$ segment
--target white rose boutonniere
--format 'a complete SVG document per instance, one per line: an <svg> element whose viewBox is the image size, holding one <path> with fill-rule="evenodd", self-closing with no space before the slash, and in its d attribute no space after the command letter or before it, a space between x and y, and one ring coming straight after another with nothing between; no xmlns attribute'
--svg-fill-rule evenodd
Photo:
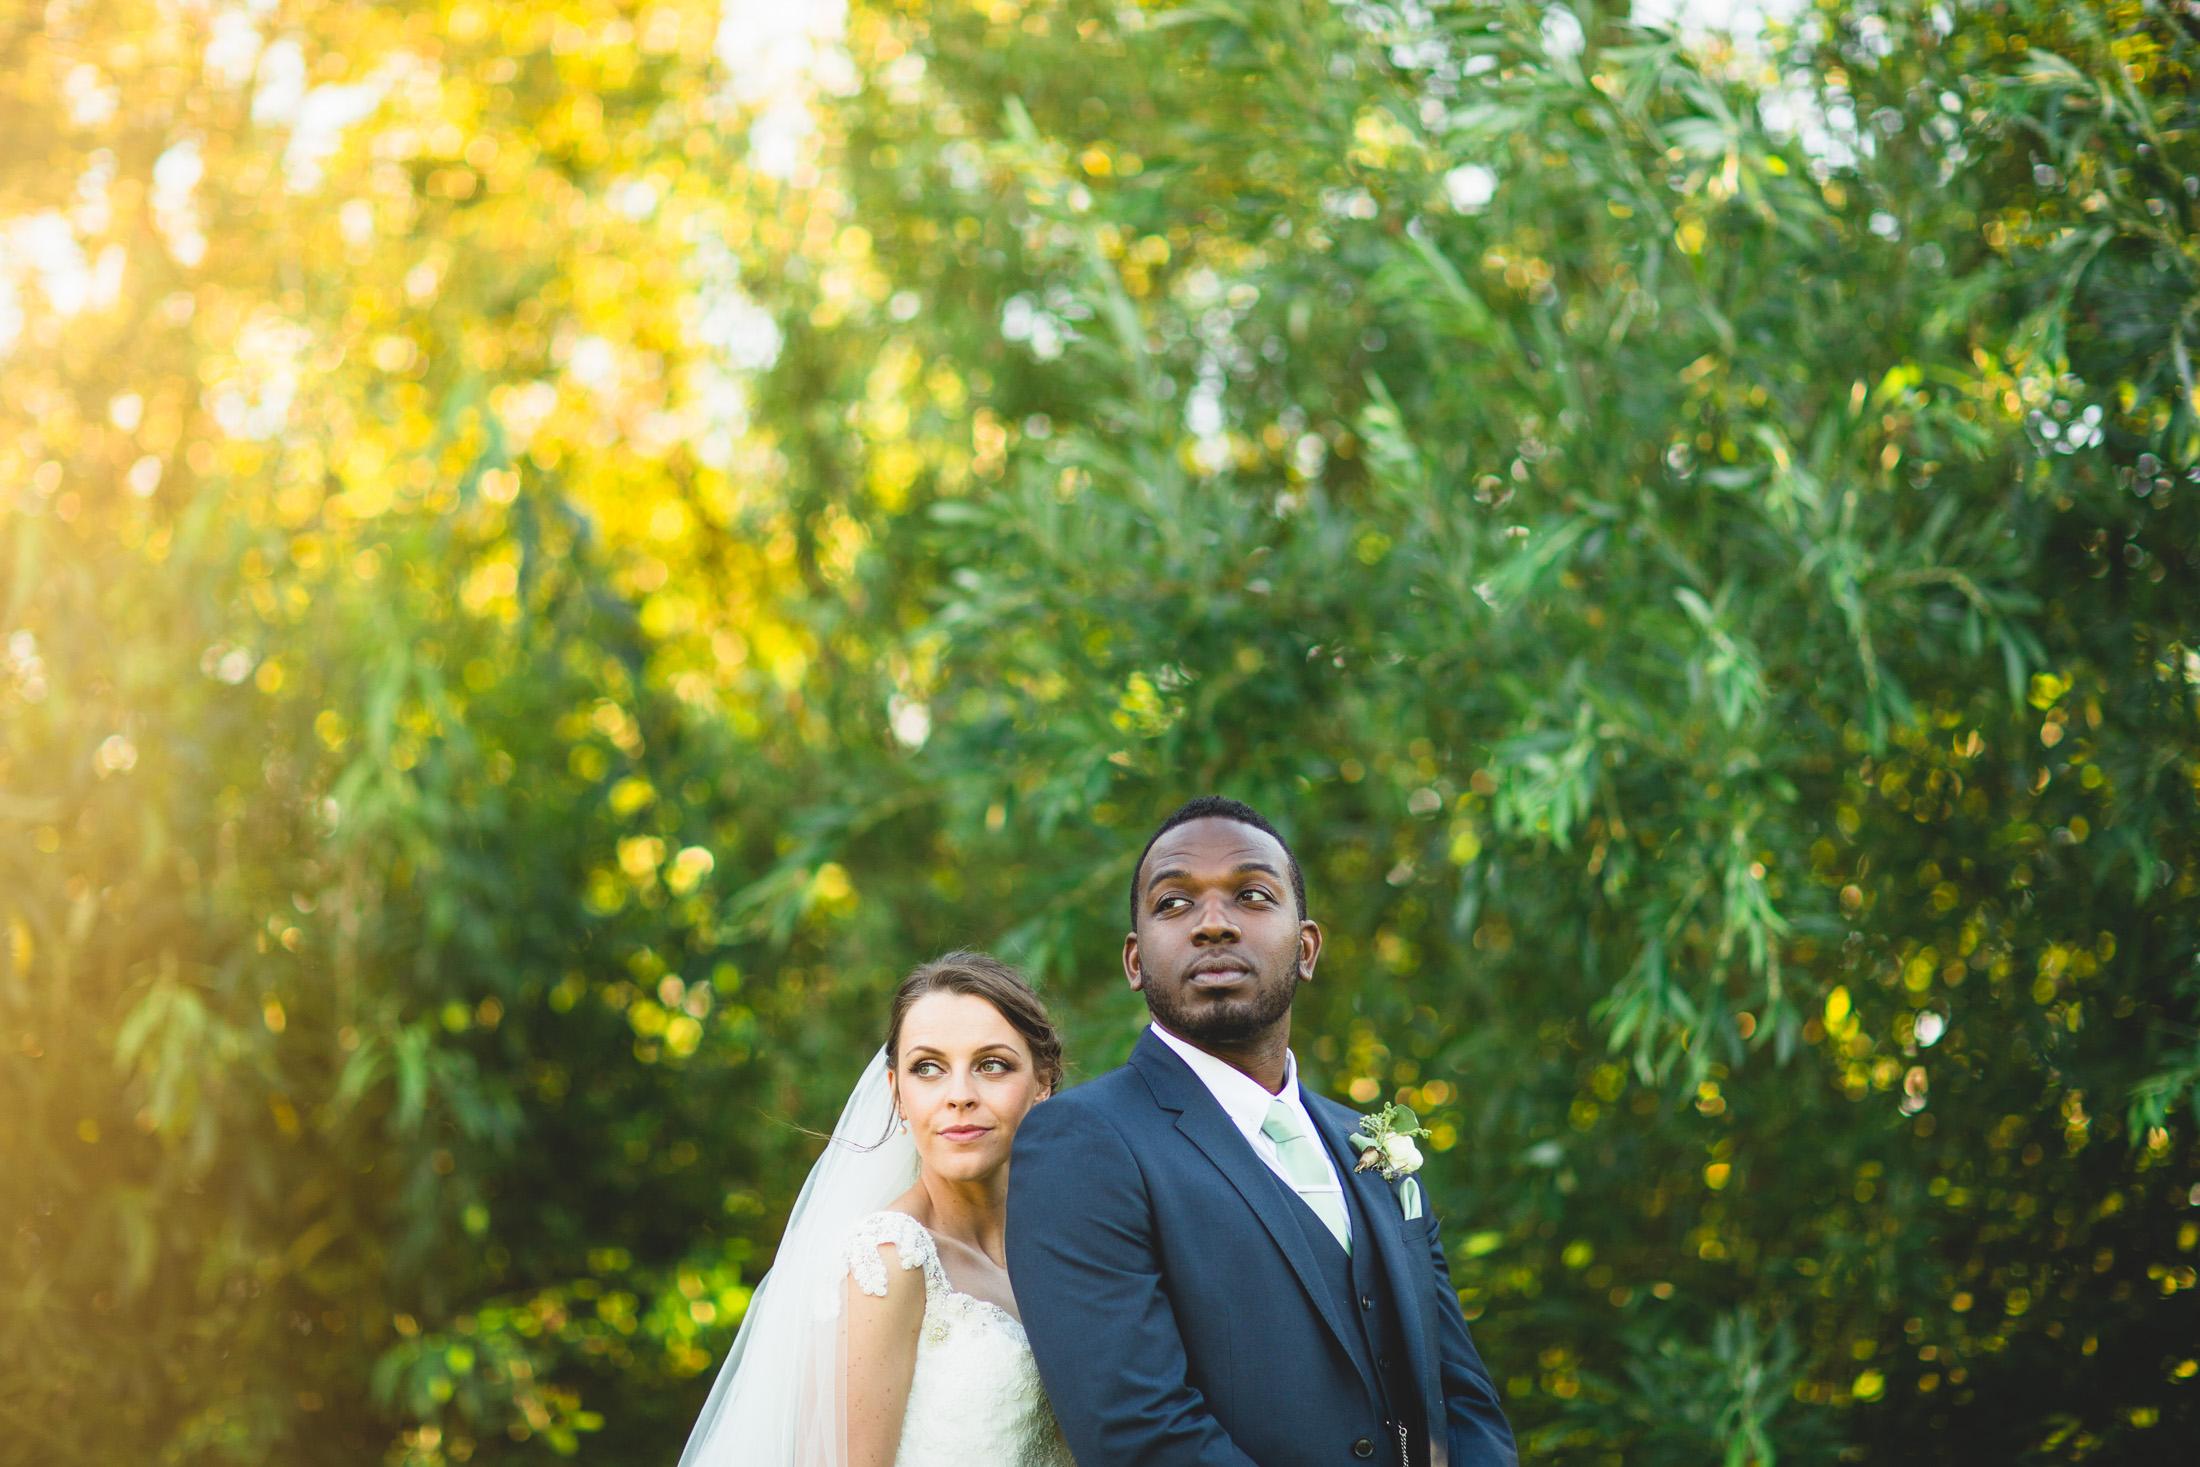
<svg viewBox="0 0 2200 1467"><path fill-rule="evenodd" d="M1355 1170L1379 1169L1385 1181L1400 1183L1398 1194L1406 1220L1419 1219L1423 1211L1420 1186L1413 1176L1423 1165L1423 1157L1414 1139L1429 1135L1410 1108L1390 1103L1377 1114L1362 1118L1360 1131L1348 1138L1361 1155Z"/></svg>

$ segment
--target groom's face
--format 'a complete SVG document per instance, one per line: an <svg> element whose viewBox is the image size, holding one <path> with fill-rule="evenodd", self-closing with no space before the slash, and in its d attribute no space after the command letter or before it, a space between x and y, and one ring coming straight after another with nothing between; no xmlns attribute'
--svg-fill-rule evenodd
<svg viewBox="0 0 2200 1467"><path fill-rule="evenodd" d="M1240 1045L1287 1019L1298 984L1311 981L1323 938L1319 927L1296 909L1289 880L1287 852L1273 836L1233 820L1211 816L1179 825L1155 842L1140 871L1140 898L1134 931L1126 938L1123 959L1130 986L1143 994L1155 1019L1172 1032L1204 1047Z"/></svg>

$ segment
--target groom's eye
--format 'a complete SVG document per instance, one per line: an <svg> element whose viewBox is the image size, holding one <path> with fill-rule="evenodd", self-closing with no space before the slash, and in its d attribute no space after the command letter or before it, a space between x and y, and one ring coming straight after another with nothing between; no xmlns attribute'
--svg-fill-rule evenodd
<svg viewBox="0 0 2200 1467"><path fill-rule="evenodd" d="M1272 901L1272 897L1266 891L1256 888L1246 890L1242 895L1243 900L1265 903Z"/></svg>

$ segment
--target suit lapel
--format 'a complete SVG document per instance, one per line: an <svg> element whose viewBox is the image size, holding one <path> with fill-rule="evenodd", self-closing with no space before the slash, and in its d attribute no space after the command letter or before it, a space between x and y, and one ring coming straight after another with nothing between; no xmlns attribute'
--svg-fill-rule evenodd
<svg viewBox="0 0 2200 1467"><path fill-rule="evenodd" d="M1162 1109L1176 1113L1176 1127L1216 1166L1257 1216L1290 1265L1298 1280L1350 1359L1357 1360L1332 1290L1325 1284L1303 1229L1289 1212L1282 1184L1261 1160L1199 1079L1163 1044L1148 1034L1141 1038L1131 1058Z"/></svg>
<svg viewBox="0 0 2200 1467"><path fill-rule="evenodd" d="M1408 1353L1413 1378L1425 1383L1439 1379L1429 1341L1427 1307L1420 1281L1428 1276L1430 1266L1425 1250L1417 1251L1406 1240L1401 1205L1378 1169L1356 1171L1358 1156L1347 1139L1358 1126L1360 1115L1302 1087L1302 1098L1344 1179L1358 1201L1358 1209L1388 1278L1402 1339Z"/></svg>

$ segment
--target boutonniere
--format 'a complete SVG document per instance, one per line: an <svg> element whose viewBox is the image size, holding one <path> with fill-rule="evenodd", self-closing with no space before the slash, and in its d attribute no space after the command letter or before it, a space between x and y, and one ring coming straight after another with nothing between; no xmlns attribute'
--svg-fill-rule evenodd
<svg viewBox="0 0 2200 1467"><path fill-rule="evenodd" d="M1379 1113L1362 1117L1360 1130L1348 1139L1361 1154L1354 1170L1379 1170L1385 1182L1401 1183L1398 1193L1406 1220L1414 1220L1422 1215L1421 1189L1413 1174L1423 1166L1423 1157L1414 1139L1432 1134L1420 1126L1415 1112L1403 1105L1387 1104Z"/></svg>

